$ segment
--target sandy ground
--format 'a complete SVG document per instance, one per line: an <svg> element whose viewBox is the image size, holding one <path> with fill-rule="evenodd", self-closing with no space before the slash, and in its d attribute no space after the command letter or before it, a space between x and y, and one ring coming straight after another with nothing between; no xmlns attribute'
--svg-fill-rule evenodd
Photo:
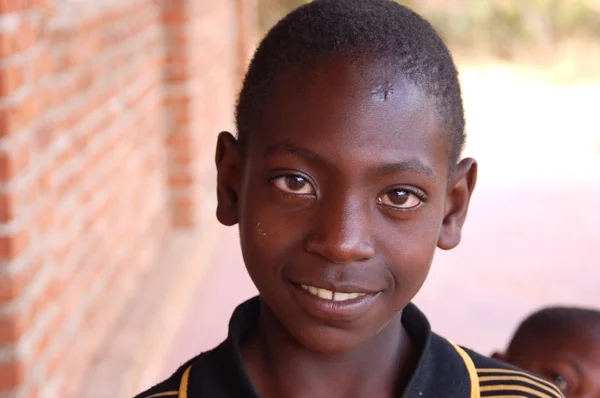
<svg viewBox="0 0 600 398"><path fill-rule="evenodd" d="M504 345L516 323L530 311L547 304L576 304L600 307L600 150L600 82L575 84L553 83L531 73L500 68L462 70L463 88L467 113L469 138L467 154L480 160L480 177L461 245L452 252L438 252L428 282L414 301L428 314L434 330L460 343L486 354ZM161 375L165 377L186 359L219 343L226 336L228 317L239 302L255 294L255 289L245 272L238 246L236 228L226 230L214 265L197 289L195 300L188 310L188 321L174 343Z"/></svg>

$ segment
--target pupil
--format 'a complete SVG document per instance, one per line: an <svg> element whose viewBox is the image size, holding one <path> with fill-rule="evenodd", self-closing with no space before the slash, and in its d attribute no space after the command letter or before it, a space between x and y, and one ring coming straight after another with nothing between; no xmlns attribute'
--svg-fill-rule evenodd
<svg viewBox="0 0 600 398"><path fill-rule="evenodd" d="M389 197L392 203L396 205L401 205L405 204L408 200L409 198L409 194L405 191L400 190L398 191L394 191L389 194Z"/></svg>
<svg viewBox="0 0 600 398"><path fill-rule="evenodd" d="M306 182L305 181L302 177L298 176L290 176L288 177L287 178L287 183L289 188L293 190L299 190L303 188Z"/></svg>
<svg viewBox="0 0 600 398"><path fill-rule="evenodd" d="M556 376L555 377L555 384L562 390L566 388L567 384L566 379L563 377L559 375L558 375Z"/></svg>

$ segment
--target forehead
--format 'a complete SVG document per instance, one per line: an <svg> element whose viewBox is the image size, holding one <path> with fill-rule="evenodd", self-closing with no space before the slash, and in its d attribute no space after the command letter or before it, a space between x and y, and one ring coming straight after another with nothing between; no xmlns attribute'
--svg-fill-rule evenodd
<svg viewBox="0 0 600 398"><path fill-rule="evenodd" d="M296 144L325 148L329 151L351 153L355 159L382 158L390 157L396 159L409 156L416 156L431 164L431 168L448 164L445 137L441 130L433 101L418 88L390 66L383 63L349 63L342 60L330 60L307 67L298 67L286 71L276 78L269 96L264 102L262 115L252 129L250 142L258 146L270 145L279 141L290 141Z"/></svg>
<svg viewBox="0 0 600 398"><path fill-rule="evenodd" d="M573 330L565 330L559 333L550 333L537 338L533 338L521 347L524 355L533 355L542 358L546 358L550 359L555 358L571 360L580 364L587 364L594 367L598 375L600 375L600 334L597 328L586 327L587 325L581 324L576 326L575 325Z"/></svg>

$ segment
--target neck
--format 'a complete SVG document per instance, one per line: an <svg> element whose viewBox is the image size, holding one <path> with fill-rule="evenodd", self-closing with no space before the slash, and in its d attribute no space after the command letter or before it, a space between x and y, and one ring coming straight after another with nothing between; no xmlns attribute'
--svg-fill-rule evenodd
<svg viewBox="0 0 600 398"><path fill-rule="evenodd" d="M393 397L399 391L403 390L413 370L414 358L414 351L408 335L401 323L401 313L396 317L372 339L349 351L337 354L324 354L313 351L298 343L294 338L277 319L267 305L261 299L261 311L257 329L242 348L243 357L251 378L262 397L302 397L306 396L319 397Z"/></svg>

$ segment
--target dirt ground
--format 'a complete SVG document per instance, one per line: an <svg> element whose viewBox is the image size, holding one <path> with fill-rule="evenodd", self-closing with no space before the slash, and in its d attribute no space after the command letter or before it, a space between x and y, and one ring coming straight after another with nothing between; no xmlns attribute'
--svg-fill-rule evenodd
<svg viewBox="0 0 600 398"><path fill-rule="evenodd" d="M467 111L469 142L466 154L477 158L480 164L479 184L474 196L462 243L455 251L437 253L428 282L414 301L428 314L434 330L461 344L487 354L504 345L516 323L530 311L547 304L574 304L600 307L600 133L599 115L600 81L575 83L552 82L533 72L500 67L462 69L463 89ZM245 271L238 246L236 228L224 230L221 247L212 267L198 286L196 297L188 311L188 319L165 362L163 376L167 376L180 364L199 352L213 347L225 337L228 320L233 307L256 292Z"/></svg>

